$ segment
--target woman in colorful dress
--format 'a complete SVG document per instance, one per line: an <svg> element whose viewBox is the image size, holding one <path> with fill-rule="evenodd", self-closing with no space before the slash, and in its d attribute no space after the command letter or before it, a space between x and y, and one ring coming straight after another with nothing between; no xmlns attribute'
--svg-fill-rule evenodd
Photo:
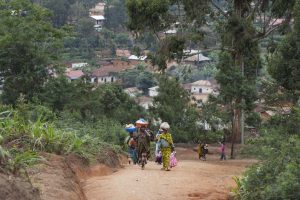
<svg viewBox="0 0 300 200"><path fill-rule="evenodd" d="M147 165L147 159L149 155L150 150L151 132L147 130L146 131L146 126L142 125L137 134L137 148L138 158L138 162L141 166L143 170L145 165L146 163Z"/></svg>
<svg viewBox="0 0 300 200"><path fill-rule="evenodd" d="M172 137L168 130L171 128L167 122L163 122L160 127L161 128L163 132L162 133L159 137L159 141L161 142L161 149L163 162L163 166L162 170L170 171L170 156L172 152L173 150L174 152L174 146Z"/></svg>

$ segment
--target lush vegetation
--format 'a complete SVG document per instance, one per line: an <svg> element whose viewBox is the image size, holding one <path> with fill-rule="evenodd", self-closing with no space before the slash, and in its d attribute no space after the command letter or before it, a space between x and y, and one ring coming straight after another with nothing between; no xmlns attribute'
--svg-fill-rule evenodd
<svg viewBox="0 0 300 200"><path fill-rule="evenodd" d="M250 150L259 150L256 155L264 155L263 161L246 173L245 178L238 182L239 187L238 192L240 199L296 199L299 194L299 144L298 121L297 101L299 101L299 69L298 65L299 9L300 1L267 0L259 1L246 1L242 0L226 1L186 1L128 0L127 5L129 16L129 28L140 33L150 30L155 33L174 28L174 24L178 25L176 34L156 39L161 43L151 58L153 63L159 66L161 70L182 80L189 77L186 72L191 71L193 76L197 76L197 72L187 68L178 69L174 67L167 69L166 61L170 59L180 59L185 58L184 49L202 46L203 36L212 30L217 35L220 49L214 77L220 85L218 98L213 98L201 108L200 117L214 129L221 125L229 130L231 143L231 158L235 157L234 145L237 141L241 141L241 137L245 124L256 128L260 135L259 139L251 141ZM168 92L161 89L162 94L154 101L159 101L155 106L159 115L166 117L166 113L173 117L169 121L178 120L175 126L180 126L180 122L185 120L184 114L189 110L183 103L186 96L180 90ZM281 121L263 121L257 113L253 113L254 107L259 104L266 106L289 106L294 108L290 115L284 116ZM206 31L204 23L209 23L211 29ZM280 24L274 24L278 18L284 21ZM173 111L182 114L174 117ZM188 113L190 119L194 117L193 113ZM172 100L173 94L177 96L177 100ZM168 80L169 87L175 84ZM292 17L294 21L292 27L290 24ZM149 17L152 13L156 13L154 17ZM170 106L172 101L177 106ZM268 72L265 72L268 64Z"/></svg>
<svg viewBox="0 0 300 200"><path fill-rule="evenodd" d="M4 103L14 104L20 93L25 95L27 99L33 98L34 94L40 92L42 85L46 82L48 75L48 71L47 66L55 66L61 47L61 41L64 31L54 28L52 24L51 24L49 11L44 8L26 1L17 0L7 2L3 1L0 4L0 24L1 28L0 41L0 63L1 77L4 78L4 83L2 99Z"/></svg>
<svg viewBox="0 0 300 200"><path fill-rule="evenodd" d="M241 199L298 199L300 192L300 181L299 183L300 175L299 171L300 169L300 158L299 154L300 142L300 134L299 130L300 124L300 110L295 108L289 116L275 116L266 124L261 128L261 137L249 140L248 145L244 150L244 153L254 155L262 160L261 162L253 166L246 172L244 176L239 182L239 187L236 195Z"/></svg>
<svg viewBox="0 0 300 200"><path fill-rule="evenodd" d="M124 124L133 122L140 117L147 118L151 121L169 121L175 142L217 141L225 135L232 143L231 157L234 158L234 144L239 141L245 124L257 130L259 137L246 141L246 147L244 151L262 160L246 172L244 178L236 179L238 187L235 191L239 199L296 199L300 194L300 169L299 146L300 114L299 107L300 75L299 70L300 0L263 0L259 1L243 0L225 1L205 0L201 1L189 0L122 0L106 1L104 28L100 31L96 31L88 12L99 1L93 0L12 0L0 2L0 73L3 86L0 110L0 170L18 173L20 169L37 162L42 159L42 152L54 153L62 155L77 154L93 161L96 157L104 162L103 156L108 151L120 152L125 137ZM161 74L149 72L143 64L118 74L124 85L108 84L97 86L89 83L88 76L76 81L70 81L63 76L65 70L60 64L62 60L66 61L77 60L89 62L91 69L86 69L87 73L101 62L103 52L108 51L108 56L113 57L117 48L128 49L138 55L144 54L143 50L150 50L148 57ZM197 107L192 103L190 94L181 87L181 83L190 83L200 79L216 79L218 83L218 95L210 97L209 101ZM137 87L146 95L149 87L159 85L158 94L148 112L139 106L133 98L123 92L123 87ZM168 61L180 61L189 56L184 49L201 49L212 61L203 65L194 66L180 65L167 68ZM275 115L269 120L262 119L254 109L257 104L273 109L290 106L291 110L283 115ZM168 29L176 30L175 34L163 34ZM282 24L277 24L272 19L283 19ZM157 129L157 124L153 123L151 128Z"/></svg>
<svg viewBox="0 0 300 200"><path fill-rule="evenodd" d="M40 152L44 152L53 153L61 155L73 154L77 154L92 161L98 157L105 154L105 152L110 150L119 153L121 152L121 147L126 136L127 135L123 127L118 121L110 119L100 119L96 122L87 122L83 123L77 120L75 115L70 114L62 116L58 116L47 108L47 107L24 103L24 99L21 98L15 109L7 106L1 106L1 121L0 160L1 168L17 173L19 169L35 163L42 159Z"/></svg>

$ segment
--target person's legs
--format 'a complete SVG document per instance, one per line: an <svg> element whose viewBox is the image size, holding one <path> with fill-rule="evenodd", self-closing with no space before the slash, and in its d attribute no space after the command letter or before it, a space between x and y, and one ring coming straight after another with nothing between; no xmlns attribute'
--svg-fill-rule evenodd
<svg viewBox="0 0 300 200"><path fill-rule="evenodd" d="M138 146L137 153L138 160L138 164L140 164L142 160L143 146L141 142Z"/></svg>
<svg viewBox="0 0 300 200"><path fill-rule="evenodd" d="M133 163L136 164L137 164L138 160L136 149L133 149Z"/></svg>
<svg viewBox="0 0 300 200"><path fill-rule="evenodd" d="M163 148L162 151L163 167L166 171L167 170L169 169L170 159L171 149L169 148Z"/></svg>
<svg viewBox="0 0 300 200"><path fill-rule="evenodd" d="M220 160L226 160L226 157L224 152L222 152Z"/></svg>

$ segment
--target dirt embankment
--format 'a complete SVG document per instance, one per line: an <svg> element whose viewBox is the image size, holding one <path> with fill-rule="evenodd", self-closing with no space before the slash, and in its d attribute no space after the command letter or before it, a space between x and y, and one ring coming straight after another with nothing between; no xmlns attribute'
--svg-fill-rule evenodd
<svg viewBox="0 0 300 200"><path fill-rule="evenodd" d="M115 161L114 159L113 165L109 167L103 164L97 164L91 167L87 161L77 156L72 155L65 157L50 154L46 155L47 161L35 166L28 170L28 173L33 186L39 189L41 198L43 200L55 200L59 199L72 200L87 200L86 196L83 191L81 187L81 183L87 179L91 177L98 176L103 176L111 174L117 170L114 168L120 167L120 160L118 156L114 155Z"/></svg>
<svg viewBox="0 0 300 200"><path fill-rule="evenodd" d="M29 178L29 180L24 178L6 175L0 173L0 200L56 200L60 199L65 200L87 200L86 196L82 189L81 184L83 182L91 177L105 176L113 173L117 168L121 167L122 159L116 154L110 157L111 158L104 162L110 166L103 164L96 164L91 166L86 160L74 155L70 155L65 157L52 154L45 154L41 155L46 159L38 164L31 167L26 170ZM99 158L97 162L101 162L101 158Z"/></svg>
<svg viewBox="0 0 300 200"><path fill-rule="evenodd" d="M11 175L4 174L0 174L0 199L3 200L40 200L39 191L30 184L27 180L20 178L15 177Z"/></svg>

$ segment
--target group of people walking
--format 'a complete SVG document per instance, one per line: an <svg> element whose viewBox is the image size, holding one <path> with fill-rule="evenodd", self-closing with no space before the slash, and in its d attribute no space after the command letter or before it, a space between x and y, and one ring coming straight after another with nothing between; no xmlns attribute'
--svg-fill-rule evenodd
<svg viewBox="0 0 300 200"><path fill-rule="evenodd" d="M147 162L150 157L150 141L156 141L155 150L155 162L160 165L162 164L162 170L169 171L173 167L177 165L176 154L172 136L169 131L170 126L167 122L163 122L160 126L159 130L155 136L152 131L148 129L148 123L142 119L142 120L136 122L136 126L131 125L125 129L129 132L129 136L126 139L126 144L128 145L129 163L138 164L143 170ZM208 145L204 143L200 143L198 146L198 153L199 159L205 161L208 153ZM225 151L225 143L226 142L222 141L220 151L221 155L220 160L226 160Z"/></svg>
<svg viewBox="0 0 300 200"><path fill-rule="evenodd" d="M163 165L162 170L170 171L170 168L175 166L177 161L176 161L172 136L169 132L170 126L167 122L163 122L160 126L159 130L155 137L154 136L153 132L148 129L146 124L142 124L136 129L131 129L129 136L126 140L126 143L128 146L129 159L129 164L132 160L133 164L140 164L143 170L150 156L150 141L156 141L156 146L155 150L156 162Z"/></svg>
<svg viewBox="0 0 300 200"><path fill-rule="evenodd" d="M197 151L198 153L198 158L201 160L206 161L206 156L208 153L208 145L203 143L199 143ZM220 149L220 153L221 155L220 160L226 160L225 149L225 141L221 141L223 142L220 142L221 145Z"/></svg>

